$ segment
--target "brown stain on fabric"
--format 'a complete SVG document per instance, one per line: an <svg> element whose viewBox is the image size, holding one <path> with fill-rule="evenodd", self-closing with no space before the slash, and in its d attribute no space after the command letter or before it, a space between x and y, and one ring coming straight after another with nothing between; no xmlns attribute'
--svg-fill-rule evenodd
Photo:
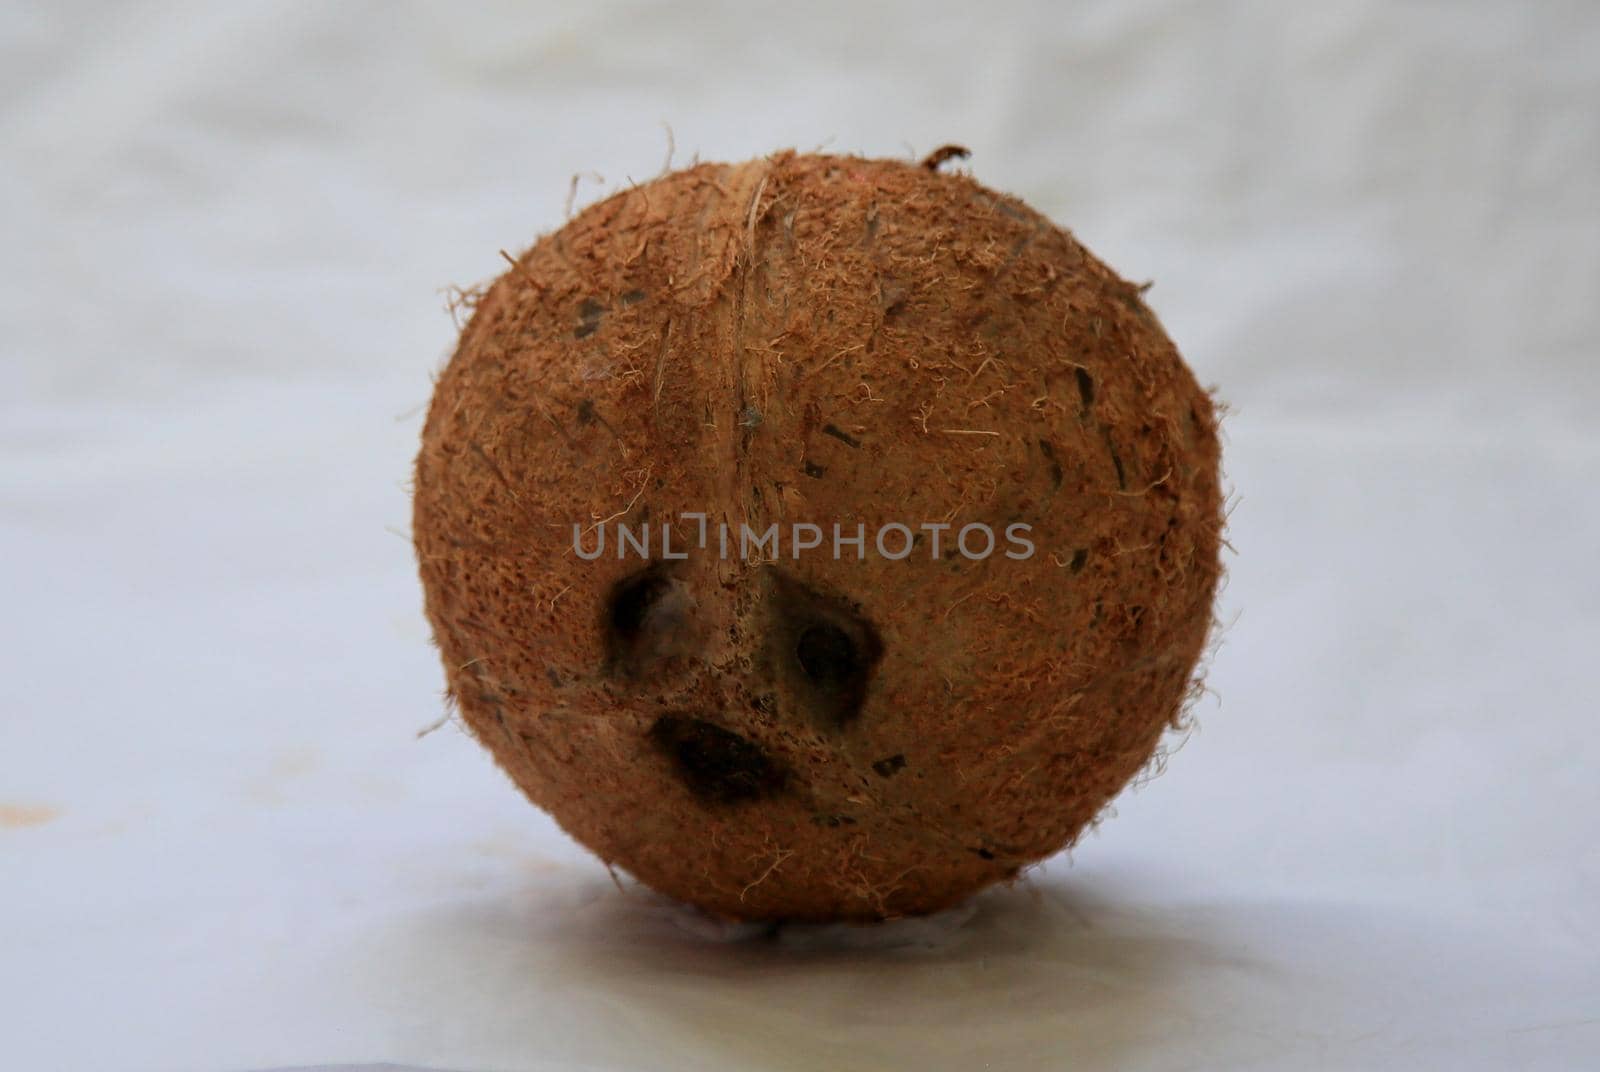
<svg viewBox="0 0 1600 1072"><path fill-rule="evenodd" d="M58 819L62 813L61 809L50 805L15 803L0 803L0 829L14 830L40 826Z"/></svg>

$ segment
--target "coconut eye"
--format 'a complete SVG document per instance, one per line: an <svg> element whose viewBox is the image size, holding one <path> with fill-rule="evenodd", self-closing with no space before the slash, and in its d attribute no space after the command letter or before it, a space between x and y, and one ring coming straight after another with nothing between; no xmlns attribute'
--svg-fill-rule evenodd
<svg viewBox="0 0 1600 1072"><path fill-rule="evenodd" d="M827 728L841 728L859 716L875 666L883 649L873 625L845 600L829 595L773 570L771 637L769 649L778 678L787 680L800 709L809 713L813 721Z"/></svg>
<svg viewBox="0 0 1600 1072"><path fill-rule="evenodd" d="M649 660L684 652L688 644L687 616L691 601L682 584L669 576L659 566L652 566L622 579L614 585L605 601L602 625L610 670L636 674Z"/></svg>
<svg viewBox="0 0 1600 1072"><path fill-rule="evenodd" d="M609 600L608 617L610 630L618 640L631 644L637 640L643 631L648 613L666 592L668 584L665 578L650 570L624 579L614 589Z"/></svg>
<svg viewBox="0 0 1600 1072"><path fill-rule="evenodd" d="M803 673L819 686L836 688L858 675L861 667L855 644L843 629L829 623L822 623L806 627L800 634L796 647L796 658Z"/></svg>
<svg viewBox="0 0 1600 1072"><path fill-rule="evenodd" d="M684 784L697 796L709 802L733 804L773 795L783 790L787 779L786 770L751 741L709 721L689 717L663 716L654 723L649 735L653 742L668 755Z"/></svg>

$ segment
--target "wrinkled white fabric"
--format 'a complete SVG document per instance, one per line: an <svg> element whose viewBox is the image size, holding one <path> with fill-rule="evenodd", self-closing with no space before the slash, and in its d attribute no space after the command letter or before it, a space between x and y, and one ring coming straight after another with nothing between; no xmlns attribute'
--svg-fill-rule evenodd
<svg viewBox="0 0 1600 1072"><path fill-rule="evenodd" d="M1585 3L976 5L680 5L597 1L581 5L6 5L0 12L0 596L0 1053L7 1068L188 1071L392 1062L454 1070L1584 1068L1600 1056L1600 784L1594 735L1600 532L1600 12ZM499 255L560 224L573 174L579 203L662 170L670 124L677 161L744 158L787 145L904 156L962 142L981 181L1026 197L1133 280L1155 279L1150 301L1200 376L1231 404L1225 459L1235 493L1222 640L1193 732L1159 778L1122 798L1101 828L1019 888L981 897L967 913L881 932L717 932L609 876L532 808L454 726L415 739L442 709L407 538L409 465L433 373L454 338L443 289L498 274Z"/></svg>

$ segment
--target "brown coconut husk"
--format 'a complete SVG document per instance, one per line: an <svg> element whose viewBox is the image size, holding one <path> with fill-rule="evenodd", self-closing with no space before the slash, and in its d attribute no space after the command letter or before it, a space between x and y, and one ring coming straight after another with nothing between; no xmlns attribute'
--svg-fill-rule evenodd
<svg viewBox="0 0 1600 1072"><path fill-rule="evenodd" d="M1222 510L1216 413L1140 294L1026 204L936 166L787 152L745 165L702 164L607 197L531 248L482 296L438 385L417 457L414 532L429 617L462 718L524 792L594 853L663 892L728 917L862 921L938 910L1070 844L1149 759L1191 695L1219 574ZM584 559L573 551L573 528L677 519L686 512L761 531L771 524L866 525L866 560L815 552L761 563L694 549L686 560ZM1032 559L929 557L925 545L900 562L875 555L869 537L883 524L1031 524Z"/></svg>

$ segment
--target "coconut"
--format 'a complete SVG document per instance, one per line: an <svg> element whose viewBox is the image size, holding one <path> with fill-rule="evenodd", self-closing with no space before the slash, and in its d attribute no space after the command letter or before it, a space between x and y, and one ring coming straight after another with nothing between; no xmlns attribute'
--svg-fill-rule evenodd
<svg viewBox="0 0 1600 1072"><path fill-rule="evenodd" d="M459 716L525 794L593 853L667 895L735 919L871 920L940 910L1072 843L1151 757L1185 710L1211 622L1223 522L1215 410L1134 286L1025 204L933 165L787 152L744 164L701 164L616 193L536 243L481 295L433 397L415 470L414 536L429 617Z"/></svg>

